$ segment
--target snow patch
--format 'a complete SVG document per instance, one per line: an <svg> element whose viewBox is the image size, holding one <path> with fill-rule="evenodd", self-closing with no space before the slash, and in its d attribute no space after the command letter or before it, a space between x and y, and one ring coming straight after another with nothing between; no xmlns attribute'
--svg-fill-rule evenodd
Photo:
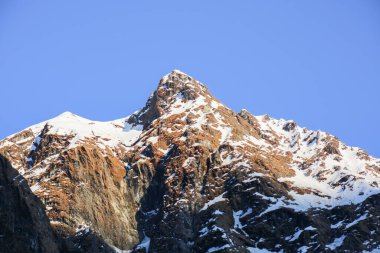
<svg viewBox="0 0 380 253"><path fill-rule="evenodd" d="M343 235L340 237L335 239L334 242L333 242L330 244L326 245L326 249L327 248L331 250L334 250L342 245L346 237L347 236Z"/></svg>
<svg viewBox="0 0 380 253"><path fill-rule="evenodd" d="M149 251L150 243L150 238L146 235L144 233L145 236L143 240L136 246L136 249L145 249L146 253L150 252Z"/></svg>
<svg viewBox="0 0 380 253"><path fill-rule="evenodd" d="M225 201L229 200L223 197L223 195L227 192L225 192L223 193L222 194L207 202L200 211L200 212L206 210L211 206L218 202Z"/></svg>
<svg viewBox="0 0 380 253"><path fill-rule="evenodd" d="M266 249L262 249L253 247L247 247L246 249L251 253L275 253L277 252L270 251Z"/></svg>
<svg viewBox="0 0 380 253"><path fill-rule="evenodd" d="M363 215L357 219L346 225L345 229L347 229L355 225L361 221L366 219L367 218L367 214L365 214Z"/></svg>
<svg viewBox="0 0 380 253"><path fill-rule="evenodd" d="M231 245L227 244L226 245L214 247L209 248L207 252L208 253L210 253L218 251L223 249L230 248L230 246Z"/></svg>

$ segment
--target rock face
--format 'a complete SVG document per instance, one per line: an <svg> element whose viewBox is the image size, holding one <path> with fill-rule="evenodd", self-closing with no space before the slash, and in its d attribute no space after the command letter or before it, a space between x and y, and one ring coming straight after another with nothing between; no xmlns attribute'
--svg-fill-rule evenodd
<svg viewBox="0 0 380 253"><path fill-rule="evenodd" d="M33 191L46 207L46 213L66 252L109 252L112 247L135 252L356 252L380 250L380 187L380 160L367 155L363 150L346 146L335 137L321 131L312 131L298 126L294 121L276 120L266 116L254 116L246 110L236 113L212 96L206 86L182 72L176 70L161 79L157 89L149 98L144 108L125 118L108 122L91 121L69 113L65 113L53 119L31 127L0 142L0 151L25 178Z"/></svg>
<svg viewBox="0 0 380 253"><path fill-rule="evenodd" d="M7 159L0 155L0 244L0 252L9 253L17 253L21 252L30 253L36 253L40 252L49 253L54 253L59 251L57 240L51 228L42 203L31 191L27 184L26 180L14 169L11 166Z"/></svg>

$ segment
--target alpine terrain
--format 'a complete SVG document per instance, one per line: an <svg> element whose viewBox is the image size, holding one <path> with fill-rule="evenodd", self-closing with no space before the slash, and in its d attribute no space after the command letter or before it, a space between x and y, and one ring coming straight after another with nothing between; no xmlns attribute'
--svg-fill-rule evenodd
<svg viewBox="0 0 380 253"><path fill-rule="evenodd" d="M68 112L19 132L0 141L0 252L71 252L75 253L94 252L166 253L257 252L380 252L380 160L370 156L360 148L350 147L326 132L308 130L291 121L274 119L268 116L255 116L243 109L238 114L213 97L206 86L184 73L174 70L160 80L159 84L142 109L125 118L107 122L92 121Z"/></svg>

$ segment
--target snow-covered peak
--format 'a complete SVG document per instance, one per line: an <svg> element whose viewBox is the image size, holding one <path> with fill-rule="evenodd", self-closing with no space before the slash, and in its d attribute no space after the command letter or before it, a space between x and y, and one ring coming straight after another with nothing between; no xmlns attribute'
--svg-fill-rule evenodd
<svg viewBox="0 0 380 253"><path fill-rule="evenodd" d="M90 120L82 117L70 112L65 112L53 118L25 129L24 131L31 130L35 138L43 138L43 136L50 135L60 136L69 138L70 142L68 148L74 147L89 140L93 141L102 147L114 147L120 144L127 146L131 145L135 141L137 140L142 130L142 126L136 125L137 126L132 126L127 123L128 117L106 122L96 121Z"/></svg>
<svg viewBox="0 0 380 253"><path fill-rule="evenodd" d="M71 112L67 111L64 112L55 117L56 118L72 118L79 117L79 116Z"/></svg>
<svg viewBox="0 0 380 253"><path fill-rule="evenodd" d="M179 74L185 75L189 76L189 75L185 73L180 70L176 69L175 68L172 72Z"/></svg>
<svg viewBox="0 0 380 253"><path fill-rule="evenodd" d="M60 129L62 133L66 131L65 130L70 132L71 130L76 128L78 126L87 124L91 122L92 121L82 117L81 117L73 113L67 111L60 114L55 117L32 126L28 128L32 130L34 134L38 134L47 124L50 128L55 128L56 130Z"/></svg>
<svg viewBox="0 0 380 253"><path fill-rule="evenodd" d="M288 245L315 230L336 237L336 229L342 224L346 226L340 231L346 235L355 222L368 219L368 224L372 224L371 213L353 217L337 217L346 215L344 210L362 209L369 203L375 207L380 193L380 160L370 156L360 149L348 147L336 138L322 131L313 131L299 126L293 121L273 119L267 115L255 116L243 108L238 114L216 100L204 85L181 71L174 70L163 78L142 109L125 118L106 122L93 121L68 112L29 128L0 142L0 152L7 154L12 164L32 185L32 191L45 200L47 195L52 195L52 201L45 201L54 222L65 224L67 217L74 220L73 224L77 225L89 217L81 217L84 208L93 208L101 212L102 217L115 216L114 224L131 221L131 217L142 217L141 228L148 229L145 237L135 248L140 249L149 244L149 238L153 238L152 249L166 231L149 231L152 223L159 219L172 225L180 221L173 217L182 217L183 212L196 214L200 221L192 233L200 232L202 238L216 238L212 232L223 232L222 239L233 235L246 236L252 245L262 242L254 229L263 230L264 234L277 233L285 219L288 225L285 232L274 241ZM74 212L63 213L56 200L66 198L79 200L72 204ZM199 250L196 242L188 242L194 245L189 251L212 252L226 248L230 245ZM93 200L103 195L108 210L104 211L97 209ZM91 200L83 205L81 191ZM267 220L275 223L259 227ZM139 238L137 231L132 225L132 232ZM97 224L96 217L87 224ZM124 241L125 233L121 233L120 241ZM379 211L366 208L376 215ZM118 227L117 231L126 231L124 227ZM298 252L295 247L288 252ZM333 231L327 231L330 224Z"/></svg>

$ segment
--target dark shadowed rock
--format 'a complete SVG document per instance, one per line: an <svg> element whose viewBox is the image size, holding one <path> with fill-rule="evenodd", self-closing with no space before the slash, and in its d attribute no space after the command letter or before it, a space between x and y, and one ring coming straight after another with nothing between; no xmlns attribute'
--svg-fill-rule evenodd
<svg viewBox="0 0 380 253"><path fill-rule="evenodd" d="M31 191L26 180L19 174L17 170L13 169L8 161L4 156L0 155L0 252L7 253L55 253L59 252L57 240L50 226L50 223L46 215L44 206L39 199Z"/></svg>

